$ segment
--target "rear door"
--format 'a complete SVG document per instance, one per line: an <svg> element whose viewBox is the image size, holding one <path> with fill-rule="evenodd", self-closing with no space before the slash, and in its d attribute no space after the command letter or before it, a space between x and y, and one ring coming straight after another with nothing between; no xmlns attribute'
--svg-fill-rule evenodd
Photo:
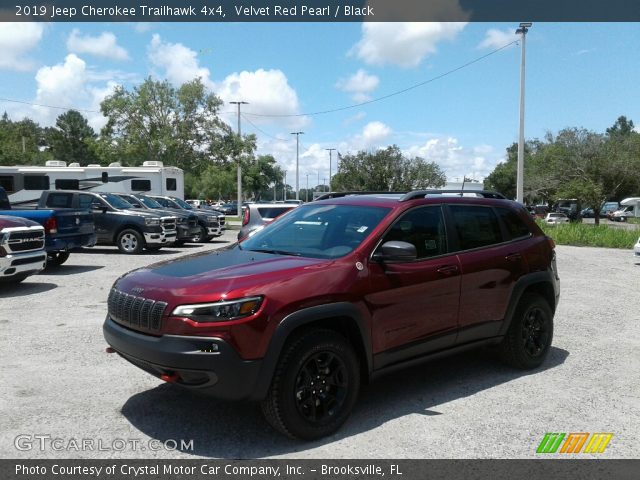
<svg viewBox="0 0 640 480"><path fill-rule="evenodd" d="M496 335L505 316L509 300L515 283L527 270L521 243L517 241L511 241L499 216L509 215L509 211L495 210L491 206L454 204L448 206L448 210L453 232L452 245L457 250L461 269L461 283L458 343L462 344L471 341ZM528 230L523 238L528 238L529 234Z"/></svg>

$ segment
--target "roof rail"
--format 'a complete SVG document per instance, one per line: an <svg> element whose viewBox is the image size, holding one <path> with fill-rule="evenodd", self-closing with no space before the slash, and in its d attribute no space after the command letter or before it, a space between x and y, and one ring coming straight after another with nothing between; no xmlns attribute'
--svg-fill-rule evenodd
<svg viewBox="0 0 640 480"><path fill-rule="evenodd" d="M494 191L478 190L472 190L450 189L443 190L437 189L430 189L428 190L418 190L407 193L399 200L402 202L420 198L424 198L429 195L452 194L457 194L462 197L465 194L473 194L480 197L498 199L507 199L504 195Z"/></svg>
<svg viewBox="0 0 640 480"><path fill-rule="evenodd" d="M344 192L328 192L321 195L314 200L315 201L324 200L334 198L339 198L347 196L358 195L386 194L402 195L408 193L405 191L348 191Z"/></svg>

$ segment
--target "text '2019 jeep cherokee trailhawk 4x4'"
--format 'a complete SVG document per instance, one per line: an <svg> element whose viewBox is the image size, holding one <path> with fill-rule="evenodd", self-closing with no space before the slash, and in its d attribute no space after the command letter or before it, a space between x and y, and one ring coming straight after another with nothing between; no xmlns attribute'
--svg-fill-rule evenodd
<svg viewBox="0 0 640 480"><path fill-rule="evenodd" d="M404 194L375 194L340 196L302 205L242 242L216 251L193 255L136 270L118 279L110 292L104 334L110 348L135 365L167 381L206 392L223 399L252 399L261 401L266 418L277 429L293 438L314 439L333 433L346 420L355 403L360 384L388 371L443 354L483 345L498 345L504 359L516 368L537 368L548 354L553 334L553 317L560 294L553 241L543 234L523 206L488 191L474 197L437 195L425 190Z"/></svg>

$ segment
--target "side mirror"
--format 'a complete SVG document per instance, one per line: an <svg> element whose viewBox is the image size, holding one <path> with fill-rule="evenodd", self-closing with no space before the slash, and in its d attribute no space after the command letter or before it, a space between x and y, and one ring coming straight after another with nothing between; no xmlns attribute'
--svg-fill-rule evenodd
<svg viewBox="0 0 640 480"><path fill-rule="evenodd" d="M100 211L104 213L106 213L108 209L107 208L106 206L99 203L92 203L91 205L91 209L94 211Z"/></svg>
<svg viewBox="0 0 640 480"><path fill-rule="evenodd" d="M383 262L406 262L415 260L417 257L416 247L411 243L400 241L389 241L382 244L374 254L372 258L374 261Z"/></svg>

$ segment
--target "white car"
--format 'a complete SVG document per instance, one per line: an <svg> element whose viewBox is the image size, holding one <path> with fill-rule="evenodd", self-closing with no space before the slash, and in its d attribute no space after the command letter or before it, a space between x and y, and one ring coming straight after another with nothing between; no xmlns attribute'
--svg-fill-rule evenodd
<svg viewBox="0 0 640 480"><path fill-rule="evenodd" d="M640 259L640 237L634 247L634 257Z"/></svg>
<svg viewBox="0 0 640 480"><path fill-rule="evenodd" d="M548 224L554 224L569 223L569 218L563 213L548 213L545 218L545 222Z"/></svg>

